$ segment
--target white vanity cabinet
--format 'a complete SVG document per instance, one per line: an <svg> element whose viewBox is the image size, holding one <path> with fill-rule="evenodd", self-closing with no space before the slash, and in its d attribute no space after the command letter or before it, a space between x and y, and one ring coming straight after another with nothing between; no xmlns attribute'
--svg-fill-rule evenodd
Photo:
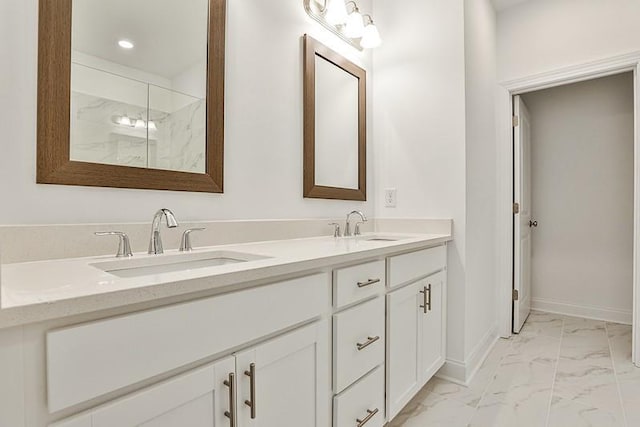
<svg viewBox="0 0 640 427"><path fill-rule="evenodd" d="M175 427L181 425L192 427L298 427L302 425L310 427L328 427L329 409L329 368L327 362L328 343L326 320L302 327L212 364L202 368L198 368L80 415L51 425L50 427Z"/></svg>
<svg viewBox="0 0 640 427"><path fill-rule="evenodd" d="M446 334L446 273L442 271L387 294L387 411L389 419L393 419L415 395L435 374L445 362Z"/></svg>
<svg viewBox="0 0 640 427"><path fill-rule="evenodd" d="M107 314L103 312L28 325L0 336L0 358L19 368L23 383L17 404L0 401L0 409L23 405L6 416L0 410L0 427L5 427L1 420L19 419L9 427L258 427L381 427L394 418L445 362L446 331L446 247L423 244L394 252L345 259L344 263L329 264L290 275L276 276L236 287L233 291L167 303L160 300L154 307ZM13 392L13 388L0 383L0 397ZM28 423L18 418L20 414L30 414ZM16 340L22 340L20 346L11 351Z"/></svg>
<svg viewBox="0 0 640 427"><path fill-rule="evenodd" d="M136 426L155 427L173 427L179 425L187 425L191 427L202 427L223 426L229 424L225 413L231 406L229 388L225 385L230 373L235 372L235 361L232 356L216 363L200 368L150 387L78 416L51 425L51 427L132 427Z"/></svg>
<svg viewBox="0 0 640 427"><path fill-rule="evenodd" d="M328 398L330 391L328 336L328 322L322 321L296 330L236 355L237 376L237 427L325 427L329 425L330 404Z"/></svg>

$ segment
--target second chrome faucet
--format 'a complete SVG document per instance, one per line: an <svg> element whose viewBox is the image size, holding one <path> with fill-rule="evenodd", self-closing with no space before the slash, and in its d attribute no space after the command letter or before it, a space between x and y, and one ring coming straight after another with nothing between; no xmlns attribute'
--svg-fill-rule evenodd
<svg viewBox="0 0 640 427"><path fill-rule="evenodd" d="M168 228L175 228L179 225L173 213L168 209L159 209L156 213L153 219L148 254L160 254L164 253L160 231L160 226L163 216L166 220L166 224Z"/></svg>

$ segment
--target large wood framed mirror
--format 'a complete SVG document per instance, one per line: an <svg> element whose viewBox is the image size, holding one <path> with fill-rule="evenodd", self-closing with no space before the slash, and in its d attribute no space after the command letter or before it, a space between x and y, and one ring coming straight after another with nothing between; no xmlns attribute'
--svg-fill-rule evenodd
<svg viewBox="0 0 640 427"><path fill-rule="evenodd" d="M37 183L221 193L223 189L225 34L226 0L60 0L39 0L37 158Z"/></svg>
<svg viewBox="0 0 640 427"><path fill-rule="evenodd" d="M366 71L309 36L305 34L304 42L304 197L315 198L366 201Z"/></svg>

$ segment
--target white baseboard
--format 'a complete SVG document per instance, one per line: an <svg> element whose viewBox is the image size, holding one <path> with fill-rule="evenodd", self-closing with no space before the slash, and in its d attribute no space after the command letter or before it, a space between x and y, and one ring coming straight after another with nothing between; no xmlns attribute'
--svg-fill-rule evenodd
<svg viewBox="0 0 640 427"><path fill-rule="evenodd" d="M458 384L467 385L465 377L466 377L466 365L462 362L457 360L451 359L447 359L445 363L441 369L436 373L436 377Z"/></svg>
<svg viewBox="0 0 640 427"><path fill-rule="evenodd" d="M614 309L608 308L579 305L538 298L532 298L532 309L545 312L580 317L631 325L633 316L632 311Z"/></svg>
<svg viewBox="0 0 640 427"><path fill-rule="evenodd" d="M493 348L499 338L497 328L497 326L493 326L478 343L470 353L466 361L461 361L453 359L447 359L444 365L436 375L438 377L457 384L468 385L471 381Z"/></svg>

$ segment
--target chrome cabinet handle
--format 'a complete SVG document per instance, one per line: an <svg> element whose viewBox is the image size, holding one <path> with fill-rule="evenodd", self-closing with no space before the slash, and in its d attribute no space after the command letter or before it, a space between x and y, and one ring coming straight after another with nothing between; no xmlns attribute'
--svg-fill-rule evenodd
<svg viewBox="0 0 640 427"><path fill-rule="evenodd" d="M360 351L364 349L374 343L380 339L380 336L377 336L373 337L368 337L368 340L364 343L358 343L356 344L358 351Z"/></svg>
<svg viewBox="0 0 640 427"><path fill-rule="evenodd" d="M423 294L423 305L420 305L420 308L422 308L425 315L429 311L431 311L432 307L431 294L432 296L432 286L430 283L429 285L424 287L421 291L419 292Z"/></svg>
<svg viewBox="0 0 640 427"><path fill-rule="evenodd" d="M251 419L256 419L256 401L255 403L256 395L256 382L255 363L251 363L248 371L245 371L244 374L250 378L250 400L245 400L245 405L249 406L251 410Z"/></svg>
<svg viewBox="0 0 640 427"><path fill-rule="evenodd" d="M378 407L373 410L367 410L367 416L363 419L356 419L357 425L356 423L356 427L360 427L364 426L368 421L370 421L379 411Z"/></svg>
<svg viewBox="0 0 640 427"><path fill-rule="evenodd" d="M117 253L115 257L131 257L133 256L130 244L130 241L126 233L117 231L110 231L106 232L95 232L94 234L97 236L119 236L119 244Z"/></svg>
<svg viewBox="0 0 640 427"><path fill-rule="evenodd" d="M369 279L368 281L364 282L357 282L357 286L360 288L366 287L380 282L382 280L380 279Z"/></svg>
<svg viewBox="0 0 640 427"><path fill-rule="evenodd" d="M229 388L229 411L225 411L224 414L230 421L230 427L236 427L236 409L235 374L230 372L228 380L223 381L223 384Z"/></svg>

